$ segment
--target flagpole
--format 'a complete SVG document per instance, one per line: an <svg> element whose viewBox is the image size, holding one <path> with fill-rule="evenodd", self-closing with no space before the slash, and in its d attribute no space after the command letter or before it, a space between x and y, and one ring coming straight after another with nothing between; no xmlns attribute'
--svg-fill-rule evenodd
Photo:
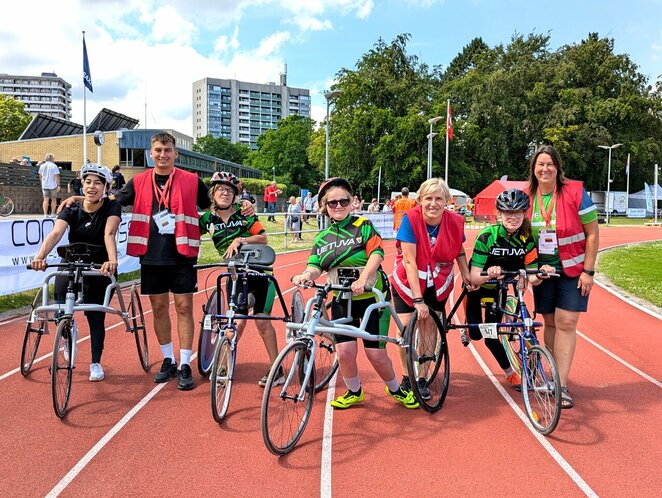
<svg viewBox="0 0 662 498"><path fill-rule="evenodd" d="M630 166L630 153L628 153L627 163L626 170L626 211L629 207L629 186Z"/></svg>
<svg viewBox="0 0 662 498"><path fill-rule="evenodd" d="M83 160L82 164L84 167L87 162L87 148L86 135L87 131L86 120L86 93L87 87L84 80L84 99L83 134ZM82 31L83 37L83 43L85 48L85 31Z"/></svg>
<svg viewBox="0 0 662 498"><path fill-rule="evenodd" d="M446 134L446 139L445 162L445 174L444 179L446 184L448 185L448 178L449 156L449 136L450 114L450 98L447 101L447 111Z"/></svg>

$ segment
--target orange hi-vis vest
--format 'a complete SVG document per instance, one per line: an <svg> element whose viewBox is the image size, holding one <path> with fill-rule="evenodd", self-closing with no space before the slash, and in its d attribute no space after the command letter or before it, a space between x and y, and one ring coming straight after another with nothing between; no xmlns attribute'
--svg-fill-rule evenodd
<svg viewBox="0 0 662 498"><path fill-rule="evenodd" d="M200 235L196 205L198 186L198 177L194 174L174 167L168 207L169 211L175 215L175 240L177 251L183 256L192 258L198 256L200 245ZM141 256L146 253L149 237L154 198L153 187L153 169L137 175L133 179L135 198L127 245L127 254L134 256Z"/></svg>
<svg viewBox="0 0 662 498"><path fill-rule="evenodd" d="M417 206L406 213L416 239L416 264L418 271L421 296L428 286L428 278L431 277L437 300L442 301L447 298L453 287L453 273L454 261L461 252L464 238L464 218L460 215L447 210L443 212L438 232L434 246L432 246L427 230L421 207ZM413 294L408 282L401 249L401 243L397 240L396 245L397 252L394 269L390 279L391 283L405 303L413 308Z"/></svg>

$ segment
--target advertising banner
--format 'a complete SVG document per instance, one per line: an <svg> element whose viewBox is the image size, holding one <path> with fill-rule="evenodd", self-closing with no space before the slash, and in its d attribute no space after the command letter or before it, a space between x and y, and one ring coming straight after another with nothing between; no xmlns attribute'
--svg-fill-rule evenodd
<svg viewBox="0 0 662 498"><path fill-rule="evenodd" d="M21 219L6 219L0 220L0 296L37 288L43 281L45 273L26 269L26 265L31 262L45 238L52 231L56 219L36 217ZM122 214L122 219L117 236L117 241L119 273L125 273L139 269L139 262L138 258L127 256L126 251L130 214ZM46 261L55 263L59 261L55 247L48 256ZM68 244L68 236L66 232L58 246Z"/></svg>

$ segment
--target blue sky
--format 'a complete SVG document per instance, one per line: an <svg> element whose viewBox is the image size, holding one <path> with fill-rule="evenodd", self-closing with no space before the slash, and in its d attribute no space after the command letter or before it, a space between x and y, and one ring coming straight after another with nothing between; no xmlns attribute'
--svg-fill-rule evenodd
<svg viewBox="0 0 662 498"><path fill-rule="evenodd" d="M430 66L447 64L475 37L481 37L490 46L508 42L514 33L551 33L550 49L582 40L592 31L614 39L616 53L627 53L653 84L662 71L662 0L598 1L569 1L543 2L516 0L215 0L61 0L57 1L29 0L3 5L3 18L15 20L0 25L0 73L35 74L54 71L73 85L73 121L83 123L81 30L85 30L95 93L87 96L87 122L104 106L139 119L140 126L170 128L191 135L191 82L204 77L233 78L257 82L277 81L287 63L289 85L311 89L313 119L320 120L325 115L324 90L329 88L339 68L353 68L360 56L370 50L380 37L388 42L401 33L411 33L408 50Z"/></svg>

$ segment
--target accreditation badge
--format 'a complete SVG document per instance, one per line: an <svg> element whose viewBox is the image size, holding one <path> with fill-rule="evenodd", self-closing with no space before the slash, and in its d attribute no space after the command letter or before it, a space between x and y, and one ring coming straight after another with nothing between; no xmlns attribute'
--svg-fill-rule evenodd
<svg viewBox="0 0 662 498"><path fill-rule="evenodd" d="M541 230L539 233L539 239L538 250L539 254L551 255L555 254L558 246L557 241L556 230Z"/></svg>
<svg viewBox="0 0 662 498"><path fill-rule="evenodd" d="M164 235L169 234L175 234L175 215L171 213L165 209L160 211L153 215L154 222L155 222L160 234Z"/></svg>

